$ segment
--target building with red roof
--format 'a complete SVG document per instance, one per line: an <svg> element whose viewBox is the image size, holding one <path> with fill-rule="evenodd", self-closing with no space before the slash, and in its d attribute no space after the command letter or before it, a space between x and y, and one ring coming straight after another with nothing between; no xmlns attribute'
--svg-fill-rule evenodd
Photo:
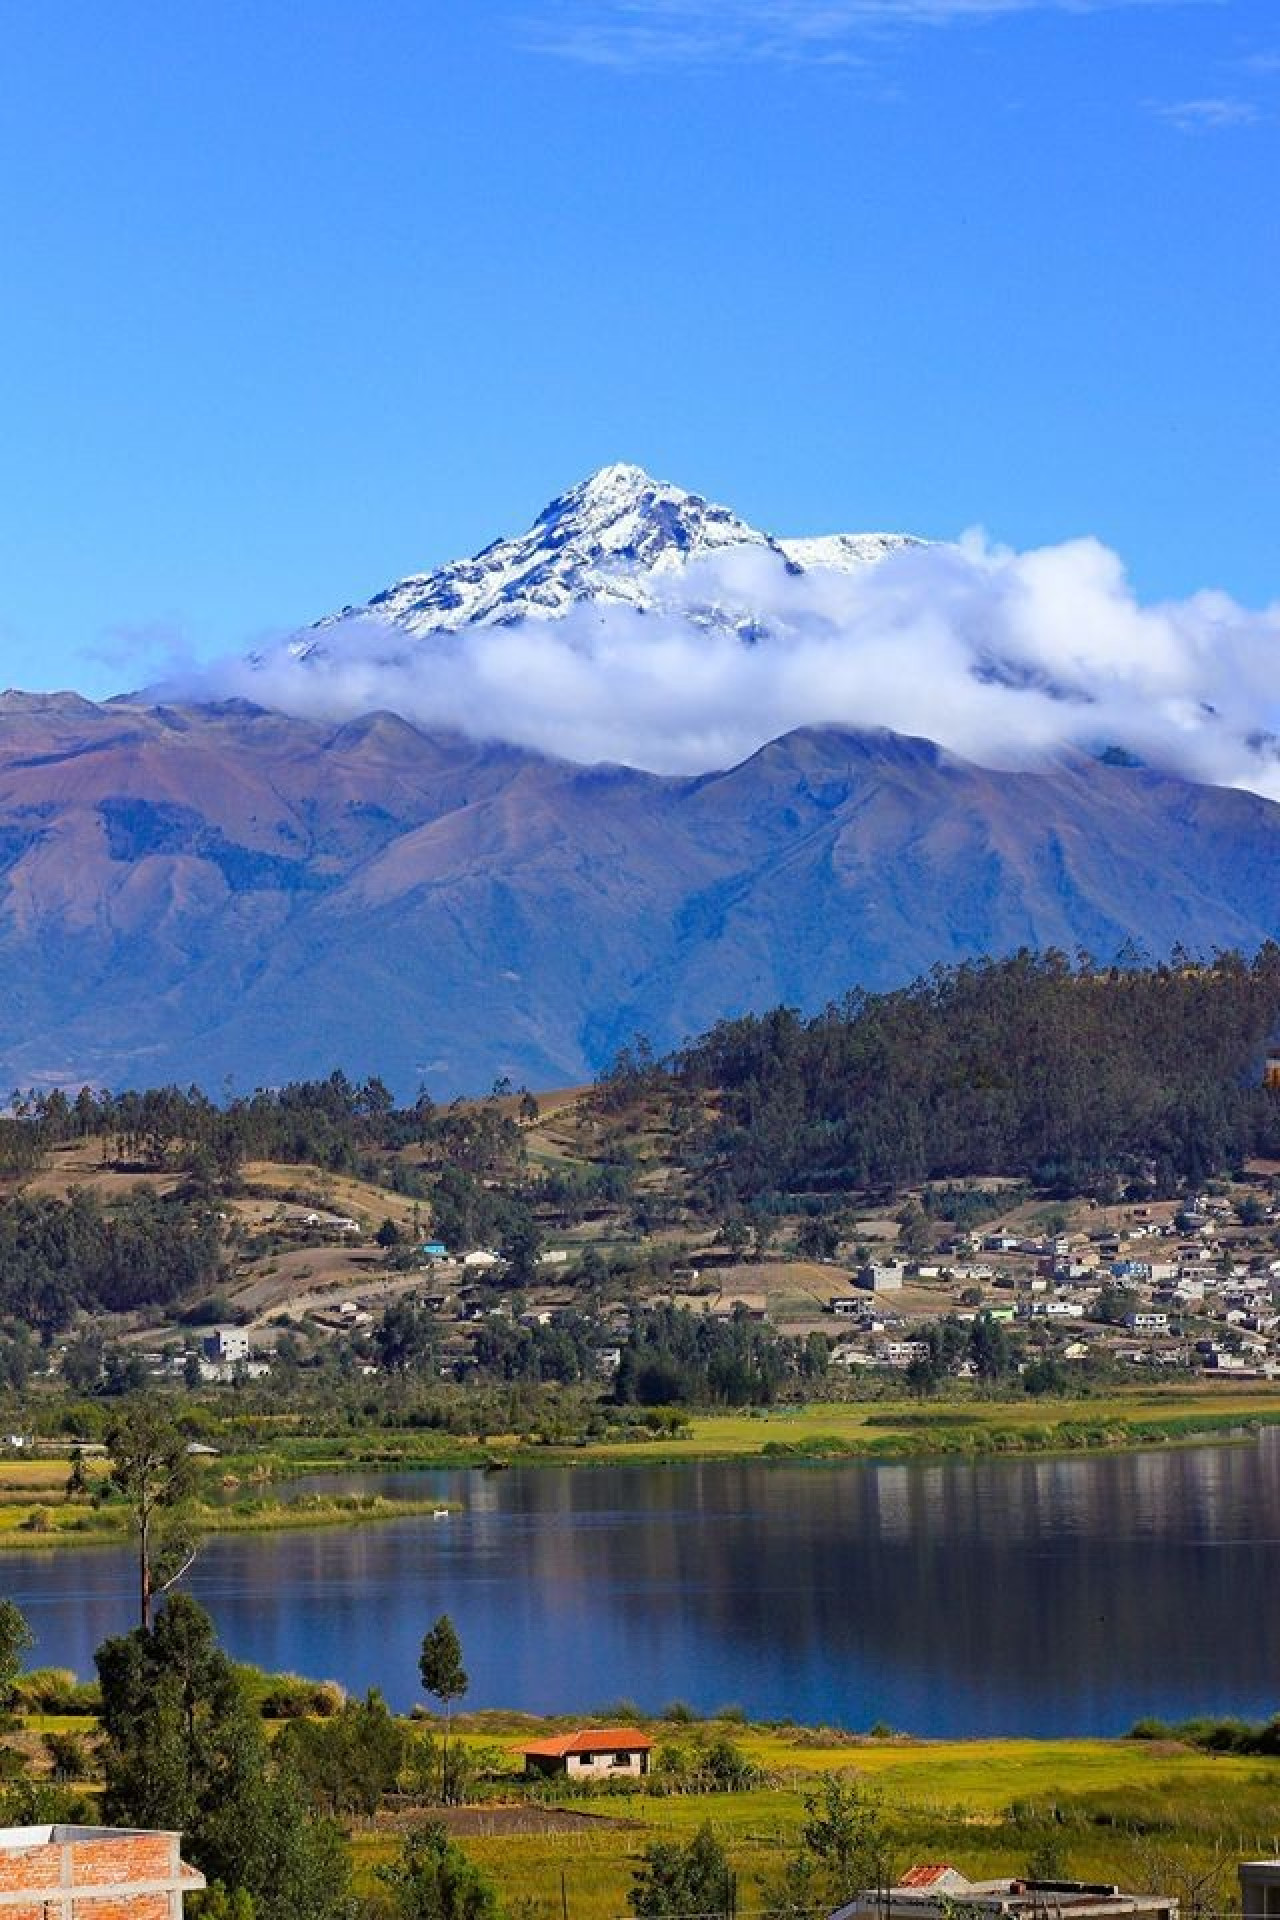
<svg viewBox="0 0 1280 1920"><path fill-rule="evenodd" d="M572 1733L527 1743L521 1748L527 1773L544 1776L561 1775L577 1779L641 1777L649 1773L654 1742L647 1734L629 1726L599 1729L581 1729Z"/></svg>

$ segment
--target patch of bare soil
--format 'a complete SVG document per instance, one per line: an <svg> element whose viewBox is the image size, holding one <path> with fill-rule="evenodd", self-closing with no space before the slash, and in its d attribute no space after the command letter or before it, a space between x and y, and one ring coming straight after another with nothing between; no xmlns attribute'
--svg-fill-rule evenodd
<svg viewBox="0 0 1280 1920"><path fill-rule="evenodd" d="M462 1837L562 1835L594 1829L640 1830L643 1822L583 1810L527 1804L493 1805L420 1808L379 1812L374 1824L377 1830L402 1831L433 1823L443 1824L450 1833Z"/></svg>

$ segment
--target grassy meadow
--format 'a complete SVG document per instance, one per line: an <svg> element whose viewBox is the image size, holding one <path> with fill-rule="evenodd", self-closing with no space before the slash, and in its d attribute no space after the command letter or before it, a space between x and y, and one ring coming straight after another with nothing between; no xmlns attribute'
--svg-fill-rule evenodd
<svg viewBox="0 0 1280 1920"><path fill-rule="evenodd" d="M1207 1753L1172 1740L915 1741L899 1737L853 1738L826 1729L716 1727L697 1729L676 1725L651 1729L660 1744L702 1732L725 1732L765 1774L768 1784L739 1793L661 1795L631 1791L538 1797L538 1804L586 1813L569 1832L514 1831L499 1806L459 1818L457 1839L495 1880L509 1908L559 1915L564 1897L572 1920L610 1920L627 1912L632 1874L645 1847L658 1838L685 1841L707 1820L725 1843L739 1877L739 1912L762 1908L788 1854L797 1848L806 1798L830 1770L851 1776L881 1797L890 1824L895 1871L921 1860L949 1860L972 1876L1024 1871L1035 1847L1051 1834L1070 1875L1171 1891L1212 1911L1233 1899L1236 1860L1275 1849L1280 1818L1280 1761ZM399 1842L385 1830L352 1835L360 1873L393 1856ZM495 1742L518 1741L518 1721L503 1732L498 1715L462 1737L491 1753ZM513 1772L511 1790L497 1800L519 1803L524 1792Z"/></svg>
<svg viewBox="0 0 1280 1920"><path fill-rule="evenodd" d="M130 1517L123 1503L109 1498L97 1505L88 1495L69 1498L65 1489L72 1462L70 1457L11 1458L0 1461L0 1551L124 1544L132 1540ZM360 1492L309 1494L286 1500L265 1495L260 1484L244 1487L232 1475L226 1485L222 1473L206 1472L205 1484L192 1509L192 1519L200 1532L269 1532L311 1527L358 1524L456 1510L457 1503L433 1497L393 1499ZM90 1491L101 1491L108 1472L106 1460L93 1456L82 1463Z"/></svg>
<svg viewBox="0 0 1280 1920"><path fill-rule="evenodd" d="M1078 1401L984 1400L976 1397L924 1403L906 1398L784 1406L756 1410L692 1415L684 1431L647 1440L601 1441L567 1451L600 1460L629 1460L652 1455L663 1460L828 1455L891 1457L920 1454L1074 1450L1202 1439L1280 1421L1280 1390L1267 1383L1219 1390L1201 1387L1131 1388Z"/></svg>
<svg viewBox="0 0 1280 1920"><path fill-rule="evenodd" d="M272 1473L448 1467L489 1464L550 1465L658 1464L760 1458L844 1459L1090 1451L1242 1439L1263 1426L1280 1423L1280 1385L1260 1381L1227 1386L1135 1384L1077 1399L987 1398L970 1391L922 1402L903 1395L666 1416L660 1409L649 1426L639 1417L624 1430L568 1439L495 1432L472 1444L440 1432L387 1429L302 1436L281 1432L264 1440L261 1453L228 1462L241 1472L253 1465Z"/></svg>

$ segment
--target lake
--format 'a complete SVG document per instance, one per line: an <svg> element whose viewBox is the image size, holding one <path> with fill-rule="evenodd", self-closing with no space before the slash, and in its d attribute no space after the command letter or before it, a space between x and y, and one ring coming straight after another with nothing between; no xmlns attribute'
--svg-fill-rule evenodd
<svg viewBox="0 0 1280 1920"><path fill-rule="evenodd" d="M416 1656L423 1631L444 1610L458 1625L472 1685L467 1704L583 1714L625 1698L651 1710L680 1698L703 1710L734 1702L753 1714L864 1728L878 1721L922 1734L1119 1732L1143 1714L1271 1713L1280 1703L1280 1431L1249 1444L1085 1457L809 1466L759 1462L362 1476L309 1483L460 1500L464 1512L357 1527L211 1538L186 1584L211 1611L231 1652L266 1667L338 1679L355 1692L375 1684L400 1708L417 1698ZM118 1549L5 1552L0 1582L27 1614L38 1639L34 1660L90 1673L98 1641L133 1624L134 1566Z"/></svg>

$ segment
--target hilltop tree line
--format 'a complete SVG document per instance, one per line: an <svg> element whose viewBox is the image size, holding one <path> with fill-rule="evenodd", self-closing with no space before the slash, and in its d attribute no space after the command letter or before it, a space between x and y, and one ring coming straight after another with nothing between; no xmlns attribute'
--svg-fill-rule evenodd
<svg viewBox="0 0 1280 1920"><path fill-rule="evenodd" d="M362 1153L372 1149L394 1150L425 1138L440 1115L425 1095L408 1108L398 1108L390 1090L376 1077L357 1083L338 1070L325 1079L296 1082L217 1102L198 1087L169 1086L117 1092L82 1087L72 1098L60 1089L15 1091L0 1144L9 1167L17 1167L49 1149L72 1142L99 1142L104 1160L145 1168L192 1167L210 1179L232 1180L246 1159L268 1159L318 1165L332 1171L355 1171Z"/></svg>
<svg viewBox="0 0 1280 1920"><path fill-rule="evenodd" d="M715 1116L678 1129L679 1152L712 1205L871 1190L893 1192L926 1181L986 1173L1025 1177L1044 1189L1073 1193L1101 1191L1135 1180L1170 1194L1256 1154L1280 1152L1280 1098L1262 1084L1267 1044L1280 1032L1280 946L1268 942L1251 962L1229 952L1209 963L1103 970L1053 951L940 969L899 992L852 994L811 1020L787 1009L721 1023L662 1070L632 1051L614 1070L613 1088L668 1089L674 1107L699 1102Z"/></svg>
<svg viewBox="0 0 1280 1920"><path fill-rule="evenodd" d="M1227 952L1202 965L1177 955L1168 965L1101 968L1052 950L941 968L901 990L874 994L857 990L809 1020L788 1008L720 1023L665 1064L641 1041L621 1053L595 1089L597 1110L617 1113L642 1096L666 1099L675 1154L694 1174L741 1197L897 1187L987 1171L1077 1190L1145 1170L1162 1183L1192 1182L1280 1143L1280 1103L1263 1091L1259 1068L1268 1042L1280 1035L1280 945L1268 942L1251 961ZM105 1161L144 1167L189 1169L197 1186L230 1185L246 1160L267 1159L412 1181L416 1169L375 1159L418 1146L424 1194L464 1242L500 1236L511 1201L493 1183L515 1181L525 1204L549 1204L580 1219L631 1198L631 1171L620 1162L525 1177L521 1124L538 1113L533 1097L436 1106L425 1092L403 1107L376 1076L359 1083L339 1073L216 1102L197 1087L15 1094L0 1128L0 1174L28 1172L49 1149L70 1141L98 1141Z"/></svg>

